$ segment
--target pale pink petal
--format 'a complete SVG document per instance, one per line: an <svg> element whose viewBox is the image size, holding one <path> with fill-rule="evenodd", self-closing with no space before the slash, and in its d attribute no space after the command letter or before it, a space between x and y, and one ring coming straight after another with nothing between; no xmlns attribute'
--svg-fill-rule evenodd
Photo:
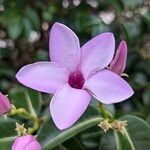
<svg viewBox="0 0 150 150"><path fill-rule="evenodd" d="M25 136L17 137L12 146L12 150L42 150L41 146L38 141L33 137L35 136L29 135L23 135Z"/></svg>
<svg viewBox="0 0 150 150"><path fill-rule="evenodd" d="M56 62L63 65L65 67L71 72L73 72L77 70L77 67L80 60L80 49L79 42L78 38L73 31L66 26L62 24L58 23L55 23L52 28L50 34L49 44L50 56L51 61Z"/></svg>
<svg viewBox="0 0 150 150"><path fill-rule="evenodd" d="M91 96L84 90L80 89L76 89L71 87L67 84L64 86L63 86L59 89L58 90L52 99L50 105L50 109L52 117L54 121L54 122L58 128L62 130L67 128L71 126L79 119L86 109L90 101Z"/></svg>
<svg viewBox="0 0 150 150"><path fill-rule="evenodd" d="M104 68L109 65L112 59L114 54L115 44L115 40L113 34L108 32L109 33L104 33L100 35L97 36L88 42L84 45L82 47L82 57L81 70L86 80L90 75L99 70Z"/></svg>
<svg viewBox="0 0 150 150"><path fill-rule="evenodd" d="M51 93L51 94L55 93L58 88L68 82L68 78L69 74L67 70L58 64L49 62L38 62L28 65L24 66L17 74L16 77L20 83L21 83L26 86L39 91L47 93Z"/></svg>
<svg viewBox="0 0 150 150"><path fill-rule="evenodd" d="M108 70L104 69L105 70L102 70L93 75L92 77L88 79L84 85L84 88L90 91L93 95L95 97L101 102L105 104L108 104L117 103L127 99L132 96L134 92L133 91L129 84L122 78L118 75Z"/></svg>
<svg viewBox="0 0 150 150"><path fill-rule="evenodd" d="M25 136L18 137L15 141L12 146L12 150L24 150L26 146L27 145L32 141L34 140L33 136L29 135L25 135Z"/></svg>
<svg viewBox="0 0 150 150"><path fill-rule="evenodd" d="M35 140L33 141L26 146L25 150L42 150L41 145Z"/></svg>
<svg viewBox="0 0 150 150"><path fill-rule="evenodd" d="M120 75L124 72L126 64L127 54L127 45L125 41L121 41L121 42L118 48L115 56L113 60L110 65L110 70L118 74L119 75Z"/></svg>

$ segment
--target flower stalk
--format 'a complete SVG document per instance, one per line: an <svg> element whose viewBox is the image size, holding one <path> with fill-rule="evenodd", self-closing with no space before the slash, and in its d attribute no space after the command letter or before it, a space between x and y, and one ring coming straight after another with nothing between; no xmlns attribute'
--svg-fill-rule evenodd
<svg viewBox="0 0 150 150"><path fill-rule="evenodd" d="M40 126L40 122L39 118L35 115L31 115L26 109L22 108L18 108L18 109L13 105L12 105L10 110L8 114L9 116L18 115L19 115L27 119L31 120L32 124L33 122L33 127L29 127L27 130L27 134L31 134L38 130L38 129Z"/></svg>
<svg viewBox="0 0 150 150"><path fill-rule="evenodd" d="M99 110L103 118L107 118L113 120L113 115L108 111L107 111L102 103L99 103L98 108L99 106Z"/></svg>
<svg viewBox="0 0 150 150"><path fill-rule="evenodd" d="M105 133L110 129L111 129L115 130L119 132L123 135L127 134L125 132L125 126L127 126L127 120L122 121L118 120L113 120L113 121L106 118L107 119L104 119L101 121L100 122L98 125Z"/></svg>

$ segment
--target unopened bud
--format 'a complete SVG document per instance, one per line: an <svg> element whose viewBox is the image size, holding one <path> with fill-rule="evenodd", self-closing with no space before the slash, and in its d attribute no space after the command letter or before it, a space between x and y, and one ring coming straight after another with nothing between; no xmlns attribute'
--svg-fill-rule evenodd
<svg viewBox="0 0 150 150"><path fill-rule="evenodd" d="M100 127L104 130L105 134L111 127L111 124L110 124L108 119L106 119L102 121L97 125Z"/></svg>
<svg viewBox="0 0 150 150"><path fill-rule="evenodd" d="M127 124L127 121L126 120L124 121L115 120L112 124L111 122L112 129L118 130L120 132L124 135L125 134L124 129L124 128Z"/></svg>
<svg viewBox="0 0 150 150"><path fill-rule="evenodd" d="M127 54L127 45L125 41L121 41L118 48L114 58L110 64L110 70L115 73L119 75L120 75L124 72L126 64Z"/></svg>
<svg viewBox="0 0 150 150"><path fill-rule="evenodd" d="M0 91L0 114L6 114L10 109L10 103L8 98L6 97L8 96L3 95Z"/></svg>
<svg viewBox="0 0 150 150"><path fill-rule="evenodd" d="M42 150L41 146L37 140L36 140L34 136L30 135L24 135L26 136L18 137L13 144L12 149L13 150Z"/></svg>
<svg viewBox="0 0 150 150"><path fill-rule="evenodd" d="M24 124L22 124L22 125L16 122L16 129L15 129L17 132L18 136L26 135L27 134L27 130L24 126Z"/></svg>

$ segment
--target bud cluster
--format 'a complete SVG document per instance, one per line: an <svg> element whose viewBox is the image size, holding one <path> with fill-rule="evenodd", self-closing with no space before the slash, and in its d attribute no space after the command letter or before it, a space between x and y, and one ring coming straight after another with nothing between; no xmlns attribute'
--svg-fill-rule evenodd
<svg viewBox="0 0 150 150"><path fill-rule="evenodd" d="M125 134L125 130L124 129L126 125L127 127L127 121L125 120L126 121L115 120L110 122L108 119L105 119L99 123L98 126L102 128L103 129L105 133L110 129L116 130L120 132L124 135Z"/></svg>

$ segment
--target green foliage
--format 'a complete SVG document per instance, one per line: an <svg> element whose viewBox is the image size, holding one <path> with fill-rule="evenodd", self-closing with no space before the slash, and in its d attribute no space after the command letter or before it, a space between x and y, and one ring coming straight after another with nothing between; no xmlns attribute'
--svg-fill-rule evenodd
<svg viewBox="0 0 150 150"><path fill-rule="evenodd" d="M19 16L13 19L13 20L9 22L8 27L8 33L12 39L15 39L19 37L22 31L22 28L23 26L21 21L21 17Z"/></svg>
<svg viewBox="0 0 150 150"><path fill-rule="evenodd" d="M107 134L102 137L100 145L100 149L105 150L111 150L109 149L116 150L141 150L142 147L142 150L148 150L150 146L150 127L145 121L138 117L131 115L127 115L120 118L122 120L127 120L128 124L126 128L126 134L123 136L121 133L117 132L111 133L113 132L111 132Z"/></svg>
<svg viewBox="0 0 150 150"><path fill-rule="evenodd" d="M8 119L7 120L3 118L0 118L0 141L1 149L4 150L8 150L10 149L13 142L17 135L15 131L15 124L16 120Z"/></svg>
<svg viewBox="0 0 150 150"><path fill-rule="evenodd" d="M54 124L51 118L49 117L48 117L39 130L39 132L37 134L37 138L41 143L43 145L43 149L46 150L52 149L53 148L58 145L74 136L79 133L91 127L96 125L100 122L101 118L99 117L98 116L98 112L93 107L89 107L88 109L80 120L79 122L69 129L62 131L58 129L57 128ZM48 125L52 124L51 125L51 126Z"/></svg>
<svg viewBox="0 0 150 150"><path fill-rule="evenodd" d="M41 104L42 100L40 93L32 90L31 89L19 88L13 88L15 89L11 89L9 93L9 98L11 99L11 103L12 103L18 108L24 108L29 111L30 114L34 116L40 115L42 103ZM16 122L20 123L24 122L26 127L28 124L30 127L31 123L31 122L26 120L26 118L21 118L21 115L17 115L15 118L11 119L8 116L8 119L0 117L0 143L3 147L0 148L3 150L10 150L12 145L12 143L17 136L17 132L15 130L16 126Z"/></svg>
<svg viewBox="0 0 150 150"><path fill-rule="evenodd" d="M30 89L18 88L13 88L15 89L11 89L9 93L9 98L11 99L11 103L15 105L15 107L20 108L24 108L29 111L32 115L39 115L41 111L41 107L42 101L41 95L40 93Z"/></svg>
<svg viewBox="0 0 150 150"><path fill-rule="evenodd" d="M138 7L143 4L144 1L142 0L125 0L123 1L125 6L126 7L130 9L136 9L134 8Z"/></svg>

